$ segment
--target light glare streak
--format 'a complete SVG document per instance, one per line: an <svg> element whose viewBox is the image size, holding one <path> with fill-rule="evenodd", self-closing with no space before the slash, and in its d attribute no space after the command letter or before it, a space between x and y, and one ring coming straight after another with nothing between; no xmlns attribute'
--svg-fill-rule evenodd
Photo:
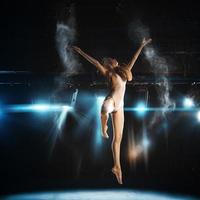
<svg viewBox="0 0 200 200"><path fill-rule="evenodd" d="M4 106L4 108L2 108L3 111L8 112L20 112L18 113L27 112L57 112L68 111L72 110L72 107L70 106L59 104L21 104L17 105L12 105Z"/></svg>

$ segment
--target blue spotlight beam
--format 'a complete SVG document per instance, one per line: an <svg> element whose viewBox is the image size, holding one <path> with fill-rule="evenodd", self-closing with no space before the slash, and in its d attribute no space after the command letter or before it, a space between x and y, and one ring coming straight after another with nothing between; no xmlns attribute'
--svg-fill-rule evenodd
<svg viewBox="0 0 200 200"><path fill-rule="evenodd" d="M143 111L148 112L155 112L153 111L161 112L165 111L170 112L178 111L183 112L198 112L199 110L199 108L185 108L179 107L175 108L171 108L155 107L146 107L142 109ZM130 111L136 112L140 112L141 110L140 108L136 107L125 107L124 110L128 112L132 112Z"/></svg>
<svg viewBox="0 0 200 200"><path fill-rule="evenodd" d="M67 105L61 104L21 104L17 105L10 105L2 107L2 112L15 113L32 112L55 112L70 111L74 108L72 107Z"/></svg>
<svg viewBox="0 0 200 200"><path fill-rule="evenodd" d="M9 105L1 106L1 112L56 112L69 111L73 110L73 107L65 104L15 104L13 105ZM194 107L182 107L172 108L154 107L125 107L124 110L128 112L155 112L153 111L161 112L166 111L171 112L175 111L186 112L199 112L200 110L200 108ZM102 99L98 99L98 109L99 111L103 100Z"/></svg>
<svg viewBox="0 0 200 200"><path fill-rule="evenodd" d="M96 122L97 123L96 126L97 124L96 131L96 136L95 140L97 141L95 141L97 145L100 145L102 143L102 139L101 132L102 131L101 128L101 120L100 115L101 111L101 107L103 103L105 97L104 96L101 96L97 97L97 104L96 111L97 109Z"/></svg>
<svg viewBox="0 0 200 200"><path fill-rule="evenodd" d="M71 106L69 106L65 104L21 104L17 105L15 104L13 105L1 106L1 112L62 112L63 110L68 111L70 111L74 108ZM124 110L128 112L155 112L153 111L161 112L166 111L171 112L175 111L186 112L199 112L200 108L190 107L191 108L182 107L172 108L154 107L125 107ZM99 108L102 103L102 99L99 99L98 102L98 106ZM100 110L100 108L97 109Z"/></svg>
<svg viewBox="0 0 200 200"><path fill-rule="evenodd" d="M199 110L196 115L198 122L200 122L200 110Z"/></svg>
<svg viewBox="0 0 200 200"><path fill-rule="evenodd" d="M61 130L63 124L67 116L68 110L66 107L65 110L64 108L60 115L57 121L58 123L58 129Z"/></svg>

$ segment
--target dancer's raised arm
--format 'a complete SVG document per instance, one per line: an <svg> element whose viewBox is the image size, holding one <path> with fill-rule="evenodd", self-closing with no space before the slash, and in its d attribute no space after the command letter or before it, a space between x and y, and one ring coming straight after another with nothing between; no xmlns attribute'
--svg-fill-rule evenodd
<svg viewBox="0 0 200 200"><path fill-rule="evenodd" d="M146 45L152 41L152 39L149 39L147 40L144 38L140 46L136 52L133 56L131 60L127 66L128 69L131 70L135 63L142 50Z"/></svg>
<svg viewBox="0 0 200 200"><path fill-rule="evenodd" d="M72 46L72 49L81 55L88 61L92 64L96 66L99 71L100 71L105 77L107 73L107 69L105 68L104 67L99 61L89 55L82 51L79 47L75 46Z"/></svg>

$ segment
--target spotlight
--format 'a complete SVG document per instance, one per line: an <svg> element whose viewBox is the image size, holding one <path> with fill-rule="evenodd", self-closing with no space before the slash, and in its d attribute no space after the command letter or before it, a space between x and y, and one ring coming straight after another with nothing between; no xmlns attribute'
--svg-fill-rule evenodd
<svg viewBox="0 0 200 200"><path fill-rule="evenodd" d="M194 103L192 98L187 97L183 100L183 104L185 108L189 108L194 107Z"/></svg>
<svg viewBox="0 0 200 200"><path fill-rule="evenodd" d="M139 102L135 108L135 110L138 114L140 116L144 116L145 112L146 114L147 108L144 102Z"/></svg>
<svg viewBox="0 0 200 200"><path fill-rule="evenodd" d="M198 111L196 116L198 121L199 123L200 121L200 111Z"/></svg>

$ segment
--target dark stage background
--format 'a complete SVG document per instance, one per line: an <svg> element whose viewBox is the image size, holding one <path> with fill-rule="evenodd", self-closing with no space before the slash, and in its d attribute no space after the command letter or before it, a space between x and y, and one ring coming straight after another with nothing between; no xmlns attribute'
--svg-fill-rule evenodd
<svg viewBox="0 0 200 200"><path fill-rule="evenodd" d="M74 14L76 21L76 44L98 59L108 56L118 58L120 62L127 63L139 44L138 39L134 41L134 35L129 31L131 24L140 21L148 27L154 45L170 64L168 77L173 87L171 95L176 101L177 106L181 106L181 98L188 94L194 94L198 107L200 102L199 91L200 70L199 66L200 44L200 16L198 3L191 1L186 2L180 1L171 3L164 1L157 3L141 1L70 1L66 0L52 1L8 1L2 0L0 6L0 108L8 104L19 104L32 103L39 98L50 102L54 101L54 94L60 97L56 100L61 102L70 99L74 89L79 88L75 111L83 117L77 118L72 114L68 114L62 133L56 140L52 126L55 113L0 113L0 193L5 194L44 190L79 188L128 188L161 191L186 194L199 195L200 173L200 125L192 114L177 112L169 113L165 120L168 124L167 135L161 126L164 122L159 122L148 132L153 142L148 154L148 164L141 158L131 167L126 156L128 142L129 124L133 125L135 135L139 137L143 121L130 112L125 112L125 123L124 136L122 144L122 166L124 174L124 184L120 187L111 173L112 159L110 147L111 139L104 141L100 148L94 148L94 118L89 119L80 126L82 120L89 117L89 110L94 103L97 92L105 94L106 85L105 81L96 71L94 67L79 57L82 71L80 74L70 77L65 76L64 81L73 85L70 88L67 84L57 90L58 78L64 69L56 48L56 22L67 20L69 8L73 4ZM141 88L148 89L149 95L148 106L159 106L154 78L148 62L143 53L134 67L135 81L136 85L128 84L125 100L125 106L132 106L139 96ZM152 112L145 117L145 121L151 120ZM95 82L98 86L90 86Z"/></svg>

